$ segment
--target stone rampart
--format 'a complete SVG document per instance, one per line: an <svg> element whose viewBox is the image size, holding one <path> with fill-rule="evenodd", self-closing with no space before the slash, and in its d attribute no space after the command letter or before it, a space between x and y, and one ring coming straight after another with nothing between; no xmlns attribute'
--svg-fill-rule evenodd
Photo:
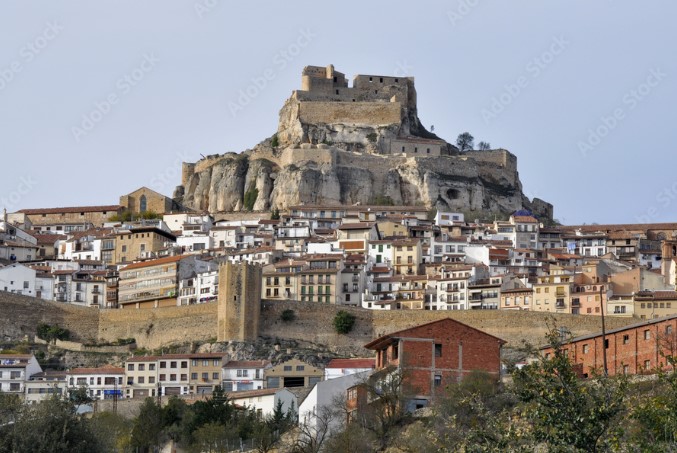
<svg viewBox="0 0 677 453"><path fill-rule="evenodd" d="M212 340L216 338L217 326L217 302L211 302L203 304L155 309L107 310L101 310L98 337L100 341L114 341L120 338L135 338L138 347L152 349L175 343Z"/></svg>
<svg viewBox="0 0 677 453"><path fill-rule="evenodd" d="M299 112L300 121L305 124L361 124L373 126L385 126L393 124L399 124L401 121L401 104L398 102L376 103L370 102L301 102Z"/></svg>

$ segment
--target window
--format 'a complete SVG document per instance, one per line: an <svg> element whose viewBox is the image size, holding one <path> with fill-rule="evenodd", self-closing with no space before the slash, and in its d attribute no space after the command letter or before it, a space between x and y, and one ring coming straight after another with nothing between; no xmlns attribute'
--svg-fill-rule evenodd
<svg viewBox="0 0 677 453"><path fill-rule="evenodd" d="M283 369L285 370L283 371L292 371L292 366L288 365L285 365Z"/></svg>
<svg viewBox="0 0 677 453"><path fill-rule="evenodd" d="M648 370L649 369L651 368L650 361L651 360L645 360L644 363L644 369Z"/></svg>
<svg viewBox="0 0 677 453"><path fill-rule="evenodd" d="M669 325L665 327L665 332L667 335L672 334L673 330L672 325Z"/></svg>
<svg viewBox="0 0 677 453"><path fill-rule="evenodd" d="M623 365L623 373L625 374L629 374L630 368L629 370L629 365Z"/></svg>
<svg viewBox="0 0 677 453"><path fill-rule="evenodd" d="M589 352L589 346L588 344L584 344L582 348L582 352L585 354Z"/></svg>
<svg viewBox="0 0 677 453"><path fill-rule="evenodd" d="M162 381L166 381L166 374L160 374L159 376L159 380Z"/></svg>
<svg viewBox="0 0 677 453"><path fill-rule="evenodd" d="M191 380L197 380L198 378L198 373L194 372L192 373L191 374Z"/></svg>
<svg viewBox="0 0 677 453"><path fill-rule="evenodd" d="M650 331L650 330L646 329L648 330L644 330L644 338L645 340L649 340L651 338Z"/></svg>
<svg viewBox="0 0 677 453"><path fill-rule="evenodd" d="M177 375L175 374L170 374L170 381L176 381L177 379Z"/></svg>
<svg viewBox="0 0 677 453"><path fill-rule="evenodd" d="M629 344L630 340L630 336L626 334L627 335L623 335L623 344Z"/></svg>
<svg viewBox="0 0 677 453"><path fill-rule="evenodd" d="M134 371L135 367L134 364L128 364L128 371Z"/></svg>
<svg viewBox="0 0 677 453"><path fill-rule="evenodd" d="M144 384L145 382L145 377L141 376L139 377L138 378L138 383L140 384Z"/></svg>
<svg viewBox="0 0 677 453"><path fill-rule="evenodd" d="M156 365L154 364L149 364L149 370L151 371L155 371L156 367Z"/></svg>
<svg viewBox="0 0 677 453"><path fill-rule="evenodd" d="M186 374L181 374L180 377L181 381L187 381L188 379L188 375Z"/></svg>
<svg viewBox="0 0 677 453"><path fill-rule="evenodd" d="M145 364L139 364L138 369L140 371L145 371Z"/></svg>
<svg viewBox="0 0 677 453"><path fill-rule="evenodd" d="M161 369L166 368L166 362L162 361L160 363L160 367Z"/></svg>
<svg viewBox="0 0 677 453"><path fill-rule="evenodd" d="M434 386L437 387L441 386L442 380L442 376L440 375L435 375L434 378Z"/></svg>
<svg viewBox="0 0 677 453"><path fill-rule="evenodd" d="M209 373L205 372L206 373L202 373L202 380L204 381L208 381L209 379Z"/></svg>
<svg viewBox="0 0 677 453"><path fill-rule="evenodd" d="M608 349L609 347L609 339L605 339L604 342L605 349Z"/></svg>
<svg viewBox="0 0 677 453"><path fill-rule="evenodd" d="M217 372L213 372L212 375L212 379L214 380L218 380L219 378L219 373Z"/></svg>
<svg viewBox="0 0 677 453"><path fill-rule="evenodd" d="M304 368L306 368L302 365L297 365L296 367L296 371L304 371Z"/></svg>
<svg viewBox="0 0 677 453"><path fill-rule="evenodd" d="M155 382L155 378L154 376L150 376L149 379L148 383L150 384L154 384Z"/></svg>
<svg viewBox="0 0 677 453"><path fill-rule="evenodd" d="M442 355L442 344L435 344L434 347L434 353L435 357L441 357Z"/></svg>
<svg viewBox="0 0 677 453"><path fill-rule="evenodd" d="M172 361L171 363L170 361L170 368L177 368L177 363L176 361Z"/></svg>

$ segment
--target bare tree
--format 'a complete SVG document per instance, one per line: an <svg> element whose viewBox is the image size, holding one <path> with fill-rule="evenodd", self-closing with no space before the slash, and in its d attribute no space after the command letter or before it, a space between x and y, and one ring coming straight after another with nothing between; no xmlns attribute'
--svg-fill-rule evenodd
<svg viewBox="0 0 677 453"><path fill-rule="evenodd" d="M326 407L319 410L319 412L312 417L308 416L304 419L299 421L298 433L294 442L291 447L291 453L318 453L322 451L325 444L329 437L331 426L337 415L333 407Z"/></svg>
<svg viewBox="0 0 677 453"><path fill-rule="evenodd" d="M484 141L480 141L478 144L478 150L482 151L486 151L491 149L491 146L489 142Z"/></svg>

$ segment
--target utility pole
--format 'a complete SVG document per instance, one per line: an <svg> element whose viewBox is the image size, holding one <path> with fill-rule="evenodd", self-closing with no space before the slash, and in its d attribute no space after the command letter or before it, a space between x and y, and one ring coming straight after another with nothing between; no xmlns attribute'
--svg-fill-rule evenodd
<svg viewBox="0 0 677 453"><path fill-rule="evenodd" d="M603 357L604 376L608 376L607 355L607 345L605 325L605 320L603 296L603 291L604 285L600 285L600 299L601 317L602 323Z"/></svg>

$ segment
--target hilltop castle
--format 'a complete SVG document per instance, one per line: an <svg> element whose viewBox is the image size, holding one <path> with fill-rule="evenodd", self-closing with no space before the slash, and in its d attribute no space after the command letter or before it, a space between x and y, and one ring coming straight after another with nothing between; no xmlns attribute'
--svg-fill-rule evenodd
<svg viewBox="0 0 677 453"><path fill-rule="evenodd" d="M416 94L413 77L398 77L378 75L355 75L351 88L344 74L334 69L333 64L326 67L306 66L302 71L301 89L294 91L281 110L277 136L284 145L294 147L304 143L322 143L337 144L350 150L382 154L396 154L409 156L434 157L453 154L454 148L424 128L417 117Z"/></svg>

